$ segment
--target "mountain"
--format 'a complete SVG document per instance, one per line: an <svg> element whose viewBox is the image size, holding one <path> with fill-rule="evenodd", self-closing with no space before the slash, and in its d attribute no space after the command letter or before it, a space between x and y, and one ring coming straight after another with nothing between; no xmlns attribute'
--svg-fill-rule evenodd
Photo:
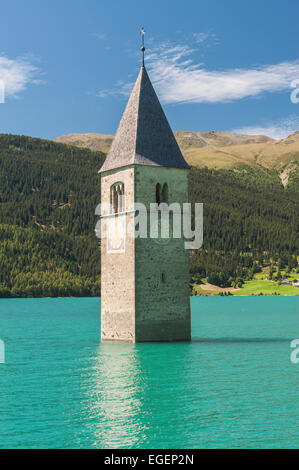
<svg viewBox="0 0 299 470"><path fill-rule="evenodd" d="M189 148L203 148L201 147L215 148L236 145L252 144L261 143L275 142L275 140L269 137L261 135L251 135L238 134L226 132L217 132L213 131L207 132L199 132L177 131L175 135L180 146L183 151Z"/></svg>
<svg viewBox="0 0 299 470"><path fill-rule="evenodd" d="M70 134L59 137L54 140L57 142L62 143L79 147L83 148L87 148L94 151L100 151L106 153L108 153L110 147L113 139L115 135L110 135L91 133L84 134Z"/></svg>
<svg viewBox="0 0 299 470"><path fill-rule="evenodd" d="M251 136L226 132L198 132L178 131L174 133L178 143L185 158L190 165L201 168L205 167L219 169L241 169L245 166L257 169L264 168L276 171L282 183L286 188L292 178L297 184L299 169L299 131L295 132L285 139L278 141L262 135ZM71 145L107 152L111 144L113 137L112 135L97 134L72 134L59 137L55 141Z"/></svg>
<svg viewBox="0 0 299 470"><path fill-rule="evenodd" d="M91 296L100 294L100 259L99 240L95 237L94 230L97 220L95 209L100 200L100 179L98 172L106 157L103 153L51 141L22 136L0 134L0 297ZM204 248L190 252L190 273L193 279L207 278L217 280L219 286L227 286L239 279L250 279L255 271L272 263L281 269L285 266L296 268L298 248L297 225L298 191L284 189L276 171L265 168L244 167L240 170L222 169L218 170L206 168L192 168L190 175L190 202L204 202ZM289 147L295 143L280 144Z"/></svg>
<svg viewBox="0 0 299 470"><path fill-rule="evenodd" d="M182 151L192 148L201 148L206 147L214 149L215 148L236 145L262 143L277 142L269 137L261 135L252 136L225 132L198 132L178 131L174 133ZM62 136L56 138L55 141L58 142L85 148L89 148L92 150L101 151L107 153L114 137L114 135L109 135L93 133L88 133L86 134L70 134Z"/></svg>
<svg viewBox="0 0 299 470"><path fill-rule="evenodd" d="M205 148L192 139L187 140L180 133L177 137L178 142L181 146L183 153L189 164L198 167L206 166L212 168L220 169L241 168L245 165L254 168L265 168L274 170L280 175L281 179L285 186L288 184L288 177L293 173L298 172L299 164L299 140L298 133L294 133L286 139L280 141L276 141L263 136L239 136L234 134L220 133L219 132L214 142L209 139Z"/></svg>

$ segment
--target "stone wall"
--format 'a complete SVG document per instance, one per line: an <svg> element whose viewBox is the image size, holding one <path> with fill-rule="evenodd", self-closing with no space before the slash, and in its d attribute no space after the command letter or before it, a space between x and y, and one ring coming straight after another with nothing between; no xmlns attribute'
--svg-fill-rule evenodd
<svg viewBox="0 0 299 470"><path fill-rule="evenodd" d="M101 316L101 335L103 340L111 340L139 342L146 341L168 341L189 340L191 334L190 319L189 264L188 250L184 249L184 240L170 237L168 241L159 239L155 240L149 238L126 238L125 245L125 252L107 252L107 238L102 239ZM165 182L168 186L168 203L177 202L181 204L188 201L188 170L149 166L134 166L119 170L113 170L102 175L102 203L108 203L110 199L110 187L115 183L121 181L125 186L126 210L126 224L132 223L134 213L129 211L133 208L134 201L142 203L148 208L148 233L149 231L149 203L156 203L156 184L160 182L161 188ZM110 218L108 213L103 213L102 222L104 226Z"/></svg>
<svg viewBox="0 0 299 470"><path fill-rule="evenodd" d="M138 238L135 243L135 266L136 278L135 282L136 324L136 341L164 341L189 340L191 335L190 326L189 255L184 246L184 238L174 238L170 237L169 241L164 239ZM149 209L149 204L156 202L156 184L160 183L161 189L166 182L168 186L168 204L176 202L182 204L188 201L188 170L144 166L136 167L135 180L135 201L144 203Z"/></svg>
<svg viewBox="0 0 299 470"><path fill-rule="evenodd" d="M126 341L135 342L135 255L134 240L126 237L125 242L125 252L120 252L114 251L107 252L107 236L103 237L101 243L101 336L102 340L109 340ZM110 200L110 189L113 184L117 182L124 182L125 199L126 209L132 208L134 203L134 168L130 167L119 171L113 170L104 174L101 181L101 203L109 204ZM102 214L102 231L106 231L107 225L111 219L106 209ZM128 224L133 217L133 214L127 214L119 217L125 217Z"/></svg>

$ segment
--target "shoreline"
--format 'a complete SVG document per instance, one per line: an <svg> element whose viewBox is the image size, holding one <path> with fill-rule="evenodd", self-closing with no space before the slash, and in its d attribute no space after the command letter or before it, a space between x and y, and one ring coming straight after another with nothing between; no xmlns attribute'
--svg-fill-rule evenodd
<svg viewBox="0 0 299 470"><path fill-rule="evenodd" d="M190 295L190 298L206 297L223 298L230 297L228 298L237 297L291 297L295 297L299 296L299 292L296 294L263 294L259 293L253 294L246 294L232 295L234 294L226 295L221 295L215 291L216 292L210 293L207 292L202 294ZM70 296L63 297L1 297L0 302L3 300L34 300L32 299L41 300L51 300L80 299L96 299L100 300L102 298L98 296L94 297L90 296L76 296L78 297ZM240 290L242 289L237 289Z"/></svg>

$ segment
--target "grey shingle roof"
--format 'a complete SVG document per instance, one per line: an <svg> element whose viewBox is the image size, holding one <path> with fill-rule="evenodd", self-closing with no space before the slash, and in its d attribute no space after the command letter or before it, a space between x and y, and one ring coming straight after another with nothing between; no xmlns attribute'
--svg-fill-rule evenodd
<svg viewBox="0 0 299 470"><path fill-rule="evenodd" d="M170 127L150 80L145 67L141 67L141 69L121 120L115 137L109 152L100 172L102 172L133 164L158 166L188 169L189 166L184 159Z"/></svg>

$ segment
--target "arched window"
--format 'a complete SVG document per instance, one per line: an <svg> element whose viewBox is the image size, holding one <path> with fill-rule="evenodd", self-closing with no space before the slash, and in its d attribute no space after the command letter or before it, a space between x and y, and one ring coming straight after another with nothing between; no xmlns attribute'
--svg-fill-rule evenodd
<svg viewBox="0 0 299 470"><path fill-rule="evenodd" d="M162 190L162 202L164 203L168 203L168 187L167 183L164 183Z"/></svg>
<svg viewBox="0 0 299 470"><path fill-rule="evenodd" d="M124 187L124 183L120 182L117 182L111 186L110 193L110 201L112 213L117 213L125 211L125 202Z"/></svg>
<svg viewBox="0 0 299 470"><path fill-rule="evenodd" d="M157 183L156 186L156 203L159 204L160 204L161 200L161 187L159 183Z"/></svg>

